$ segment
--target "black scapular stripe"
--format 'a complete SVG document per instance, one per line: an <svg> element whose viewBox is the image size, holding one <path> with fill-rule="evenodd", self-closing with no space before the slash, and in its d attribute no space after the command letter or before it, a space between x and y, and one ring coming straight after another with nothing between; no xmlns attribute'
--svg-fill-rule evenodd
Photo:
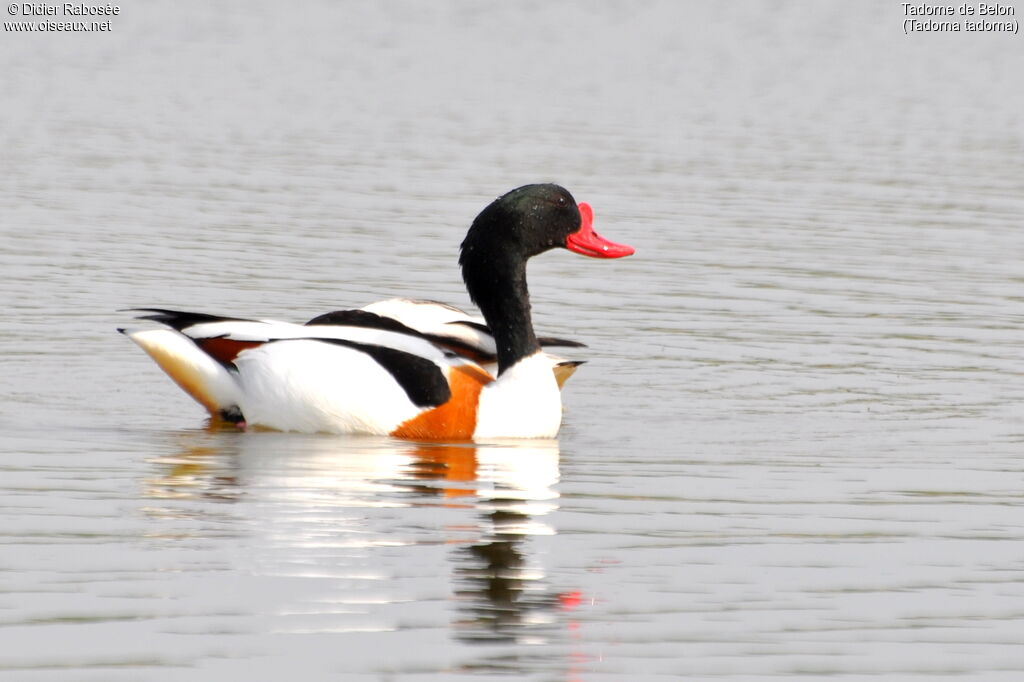
<svg viewBox="0 0 1024 682"><path fill-rule="evenodd" d="M489 335L493 335L490 329L486 324L469 320L454 320L445 324L459 324Z"/></svg>
<svg viewBox="0 0 1024 682"><path fill-rule="evenodd" d="M332 325L370 328L405 334L426 340L434 344L448 356L462 355L473 357L482 355L487 356L474 346L464 342L460 339L443 335L426 333L416 330L393 318L368 311L359 309L333 311L320 315L305 323L305 326L316 325Z"/></svg>
<svg viewBox="0 0 1024 682"><path fill-rule="evenodd" d="M305 326L316 325L338 325L371 328L407 334L415 336L422 336L419 332L392 318L383 316L369 311L357 309L338 310L320 315L306 322Z"/></svg>
<svg viewBox="0 0 1024 682"><path fill-rule="evenodd" d="M360 343L343 339L310 337L305 340L313 340L351 348L367 354L391 374L413 403L419 407L435 407L445 403L451 398L451 389L440 367L430 360L411 353L384 346ZM293 339L280 339L272 342L286 342Z"/></svg>

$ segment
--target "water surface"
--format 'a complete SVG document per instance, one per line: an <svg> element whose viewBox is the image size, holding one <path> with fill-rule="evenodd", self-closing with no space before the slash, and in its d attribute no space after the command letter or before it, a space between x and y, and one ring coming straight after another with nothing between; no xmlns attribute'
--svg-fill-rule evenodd
<svg viewBox="0 0 1024 682"><path fill-rule="evenodd" d="M124 7L108 34L4 35L0 208L3 378L0 397L0 678L15 680L343 679L348 680L603 680L811 678L1016 680L1024 670L1024 358L1022 350L1024 171L1020 37L1002 34L904 35L899 3L574 3L311 4L298 10L262 3L191 6L160 2ZM586 363L565 389L566 421L558 441L430 446L379 439L207 429L202 412L118 333L125 307L154 305L296 320L389 296L428 296L468 307L456 266L457 247L472 216L496 195L523 183L556 180L593 205L599 232L637 247L636 257L606 263L550 252L529 266L538 330L587 342Z"/></svg>

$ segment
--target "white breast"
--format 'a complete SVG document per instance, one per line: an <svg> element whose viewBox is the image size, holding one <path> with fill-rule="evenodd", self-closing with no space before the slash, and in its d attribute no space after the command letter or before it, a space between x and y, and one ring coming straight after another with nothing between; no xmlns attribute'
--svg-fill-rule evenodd
<svg viewBox="0 0 1024 682"><path fill-rule="evenodd" d="M534 354L521 360L494 381L484 387L480 395L474 439L507 437L528 438L554 438L560 428L562 412L560 392L553 373L554 360L541 350Z"/></svg>

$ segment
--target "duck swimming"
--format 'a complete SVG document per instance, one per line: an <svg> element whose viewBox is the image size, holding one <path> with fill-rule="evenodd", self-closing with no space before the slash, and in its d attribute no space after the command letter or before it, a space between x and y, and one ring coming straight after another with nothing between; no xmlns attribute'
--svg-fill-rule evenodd
<svg viewBox="0 0 1024 682"><path fill-rule="evenodd" d="M579 363L563 362L545 352L544 347L583 344L535 335L525 274L528 259L556 247L594 258L618 258L633 254L634 248L608 241L592 230L593 210L556 184L536 184L519 187L497 198L475 218L462 244L459 262L468 293L483 315L482 320L439 302L390 299L360 309L329 312L303 324L239 318L155 308L138 309L144 319L162 323L165 327L118 329L149 354L182 389L208 410L214 419L286 431L375 434L415 440L462 440L504 437L549 438L558 434L562 413L560 383Z"/></svg>

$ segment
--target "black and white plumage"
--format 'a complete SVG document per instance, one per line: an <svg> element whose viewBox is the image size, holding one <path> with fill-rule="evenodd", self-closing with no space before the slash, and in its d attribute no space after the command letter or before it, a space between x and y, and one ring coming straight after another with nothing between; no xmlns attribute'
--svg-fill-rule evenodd
<svg viewBox="0 0 1024 682"><path fill-rule="evenodd" d="M157 308L140 309L140 318L164 324L164 328L120 330L144 349L168 375L215 417L282 430L390 435L403 438L452 440L495 437L554 437L561 422L560 382L579 365L550 356L542 349L552 346L583 346L575 341L535 336L525 278L526 260L553 247L563 247L591 257L615 258L631 254L633 248L608 242L592 231L592 210L557 185L526 185L497 198L475 219L463 243L460 263L469 294L484 315L478 318L443 303L392 298L358 309L322 314L304 324L237 318Z"/></svg>

